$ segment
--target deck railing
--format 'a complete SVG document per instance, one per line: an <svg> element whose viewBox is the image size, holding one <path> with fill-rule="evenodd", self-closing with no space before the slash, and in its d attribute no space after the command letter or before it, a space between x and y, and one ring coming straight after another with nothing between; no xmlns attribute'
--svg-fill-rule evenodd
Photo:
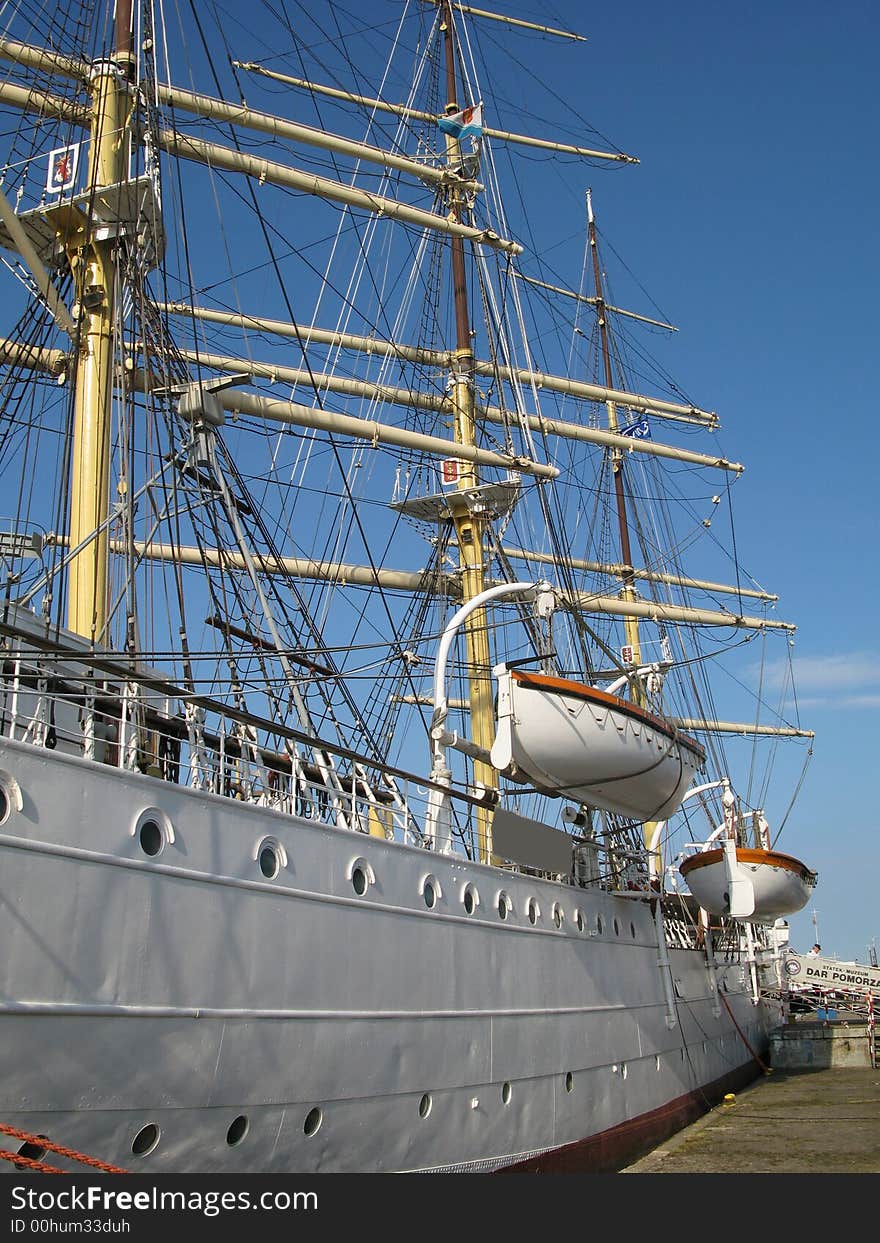
<svg viewBox="0 0 880 1243"><path fill-rule="evenodd" d="M431 788L431 780L389 767L280 723L173 685L154 672L125 667L124 657L45 645L50 651L6 625L7 641L0 649L0 736L224 797L272 808L290 815L415 846L427 846L422 830ZM551 877L581 887L636 891L647 884L647 873L634 854L617 842L573 837L571 874ZM477 858L474 808L481 800L461 790L451 790L454 851L472 859ZM551 875L510 858L494 862L507 869L538 875Z"/></svg>

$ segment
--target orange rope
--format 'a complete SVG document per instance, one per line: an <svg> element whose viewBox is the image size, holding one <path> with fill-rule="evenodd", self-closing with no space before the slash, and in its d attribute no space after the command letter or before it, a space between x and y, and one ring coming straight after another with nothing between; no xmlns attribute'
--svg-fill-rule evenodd
<svg viewBox="0 0 880 1243"><path fill-rule="evenodd" d="M17 1167L38 1173L50 1173L63 1174L65 1171L36 1160L17 1154L0 1150L0 1158L10 1161Z"/></svg>
<svg viewBox="0 0 880 1243"><path fill-rule="evenodd" d="M108 1173L125 1174L126 1170L85 1155L74 1150L55 1144L42 1137L33 1135L10 1126L0 1123L0 1133L28 1142L37 1147L48 1150ZM65 1172L50 1166L43 1167L41 1163L17 1154L13 1154L0 1150L0 1157L42 1172L60 1173Z"/></svg>
<svg viewBox="0 0 880 1243"><path fill-rule="evenodd" d="M725 994L718 988L718 994L725 1006L734 1024L738 1033L754 1059L762 1069L765 1074L772 1074L772 1069L765 1064L753 1048L739 1025L727 1001Z"/></svg>

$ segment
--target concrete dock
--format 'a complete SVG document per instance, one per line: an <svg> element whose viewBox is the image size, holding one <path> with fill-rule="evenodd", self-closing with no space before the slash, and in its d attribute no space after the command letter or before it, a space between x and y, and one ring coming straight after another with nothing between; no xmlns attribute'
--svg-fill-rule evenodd
<svg viewBox="0 0 880 1243"><path fill-rule="evenodd" d="M826 1064L823 1068L771 1069L752 1085L720 1105L637 1162L620 1171L625 1174L748 1173L832 1173L837 1174L880 1173L880 1067Z"/></svg>

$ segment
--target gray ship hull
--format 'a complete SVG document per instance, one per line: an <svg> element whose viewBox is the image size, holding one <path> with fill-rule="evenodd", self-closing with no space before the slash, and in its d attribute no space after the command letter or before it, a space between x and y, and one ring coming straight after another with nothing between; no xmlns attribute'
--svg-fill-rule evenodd
<svg viewBox="0 0 880 1243"><path fill-rule="evenodd" d="M731 1087L755 1076L771 1027L782 1019L779 1002L755 1002L741 963L709 965L702 950L673 947L664 966L651 900L541 879L352 832L6 738L0 740L0 770L13 794L0 829L2 988L0 1019L0 1121L134 1172L341 1172L614 1168L679 1127ZM162 824L161 850L148 855L140 828L147 817ZM278 859L279 874L267 880L259 860L267 841ZM499 891L508 895L508 916L499 914Z"/></svg>

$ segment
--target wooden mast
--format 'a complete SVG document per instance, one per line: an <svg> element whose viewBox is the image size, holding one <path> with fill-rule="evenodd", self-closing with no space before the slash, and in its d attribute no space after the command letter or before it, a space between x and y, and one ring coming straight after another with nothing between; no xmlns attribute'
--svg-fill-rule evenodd
<svg viewBox="0 0 880 1243"><path fill-rule="evenodd" d="M622 566L620 598L629 605L637 600L623 475L623 453L615 446L611 451L612 469L617 511ZM591 194L588 188L587 194L588 237L593 269L596 307L606 386L611 390L614 386L609 335ZM650 874L653 880L662 876L662 861L659 845L660 824L653 822L644 822L643 832ZM634 671L642 664L638 616L624 615L624 630L627 644L631 649L631 663ZM631 681L631 697L640 708L647 705L642 680L634 675ZM617 432L619 428L616 404L612 399L606 402L610 432Z"/></svg>
<svg viewBox="0 0 880 1243"><path fill-rule="evenodd" d="M113 342L116 272L114 237L74 241L67 252L75 282L79 318L70 499L70 543L75 552L68 568L68 628L93 641L101 637L107 618L109 533L106 524L109 506L113 369ZM116 0L116 46L114 59L96 62L91 73L91 139L88 183L90 195L124 180L126 165L126 112L132 65L131 0Z"/></svg>
<svg viewBox="0 0 880 1243"><path fill-rule="evenodd" d="M474 385L475 359L470 325L463 239L453 234L450 238L456 331L456 340L451 389L455 440L466 447L476 445L476 415ZM491 657L485 611L477 609L464 623L468 670L472 741L487 754L491 748L494 737L494 712L491 679ZM463 603L471 600L484 590L484 556L485 520L473 513L464 501L454 508L454 522L458 546ZM446 115L458 113L455 45L449 0L442 0L441 23L444 39L447 102ZM484 862L491 861L492 852L490 808L477 808L478 857ZM474 780L476 791L494 789L496 782L495 771L488 763L474 760ZM456 487L460 493L479 485L479 476L473 462L459 461ZM449 205L452 218L461 224L466 208L459 182L451 184ZM446 134L447 163L455 169L462 165L462 154L459 140Z"/></svg>
<svg viewBox="0 0 880 1243"><path fill-rule="evenodd" d="M625 493L623 479L623 454L616 446L611 453L613 478L616 498L622 565L622 582L621 599L631 601L636 598ZM590 189L587 193L588 237L592 261L595 290L595 300L604 370L605 383L608 389L614 389L607 319ZM624 623L627 644L633 648L633 662L637 667L641 662L638 623L636 618L627 618ZM609 399L606 403L609 427L613 433L619 430L616 403ZM635 693L640 694L637 687Z"/></svg>

